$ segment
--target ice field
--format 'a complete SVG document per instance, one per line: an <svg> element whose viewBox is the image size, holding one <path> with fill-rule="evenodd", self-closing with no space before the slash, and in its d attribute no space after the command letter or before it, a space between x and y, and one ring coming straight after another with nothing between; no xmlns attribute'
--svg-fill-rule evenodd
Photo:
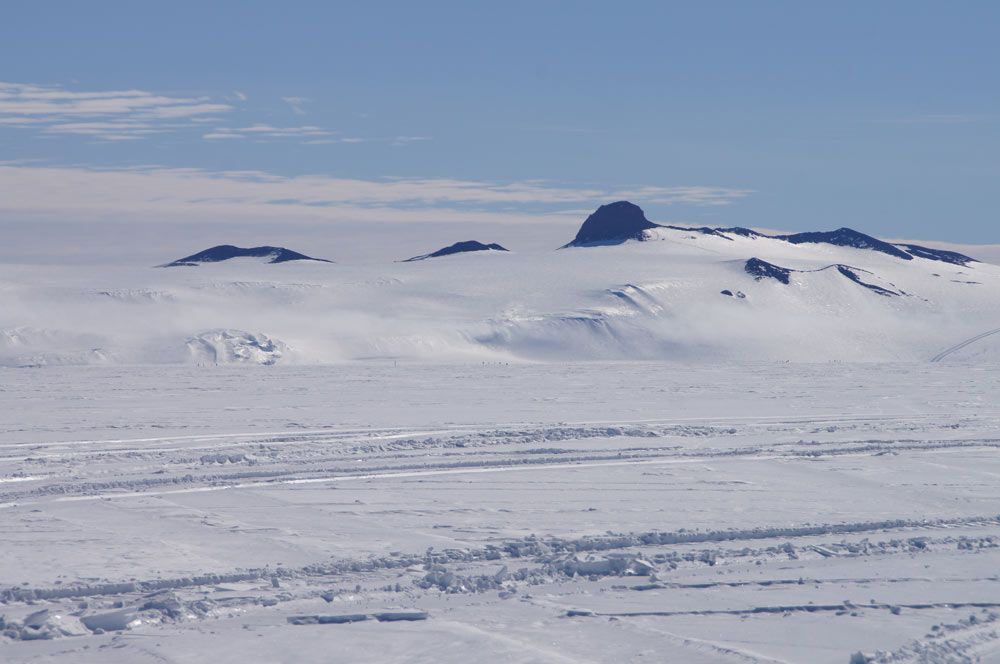
<svg viewBox="0 0 1000 664"><path fill-rule="evenodd" d="M625 234L592 242L593 214L580 231L586 245L559 249L554 236L476 234L505 244L452 243L454 228L413 229L399 238L371 229L356 253L324 236L296 245L324 263L287 248L218 246L190 255L167 243L122 254L111 241L98 251L52 262L27 256L0 265L0 617L0 660L18 662L501 662L872 663L1000 661L1000 266L940 248L883 241L848 229L818 234L768 236L750 230L656 226L631 204L616 203L633 217L610 216L605 229Z"/></svg>
<svg viewBox="0 0 1000 664"><path fill-rule="evenodd" d="M966 363L852 364L713 363L420 364L385 361L322 367L58 367L0 370L0 517L4 532L0 562L3 661L32 662L607 662L962 662L1000 659L1000 400L1000 370Z"/></svg>

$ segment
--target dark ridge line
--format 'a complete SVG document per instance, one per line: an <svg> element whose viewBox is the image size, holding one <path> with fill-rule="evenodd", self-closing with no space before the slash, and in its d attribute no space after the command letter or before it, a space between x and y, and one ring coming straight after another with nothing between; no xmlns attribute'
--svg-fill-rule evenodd
<svg viewBox="0 0 1000 664"><path fill-rule="evenodd" d="M198 266L204 263L215 263L241 257L270 258L269 264L274 264L292 261L303 260L330 263L334 262L326 259L315 258L282 247L270 246L263 246L243 248L232 245L218 245L202 251L156 267L175 267L184 266L189 267Z"/></svg>
<svg viewBox="0 0 1000 664"><path fill-rule="evenodd" d="M691 227L657 224L648 220L640 207L628 201L618 201L601 206L583 222L575 238L560 248L610 245L621 244L629 240L643 241L647 230L659 228L714 236L733 241L732 235L753 238L766 238L785 241L794 244L823 244L876 251L910 262L916 257L964 266L977 260L956 252L929 248L912 244L893 244L845 226L832 231L815 231L786 234L769 235L743 227Z"/></svg>
<svg viewBox="0 0 1000 664"><path fill-rule="evenodd" d="M802 273L813 273L825 271L831 269L836 269L839 273L853 282L882 296L891 297L906 295L904 291L896 292L865 281L857 273L874 274L866 270L842 264L835 264L812 270L797 270L786 268L752 257L744 264L744 271L758 281L768 278L772 278L786 285L790 284L790 276L793 272Z"/></svg>
<svg viewBox="0 0 1000 664"><path fill-rule="evenodd" d="M896 245L915 257L948 263L965 267L970 263L978 263L980 261L960 253L951 251L929 248L918 245L910 244L898 244Z"/></svg>
<svg viewBox="0 0 1000 664"><path fill-rule="evenodd" d="M496 251L508 252L509 250L499 244L495 243L486 244L473 240L468 241L461 241L427 254L412 257L399 262L410 262L426 260L427 259L462 253L466 253L491 250Z"/></svg>

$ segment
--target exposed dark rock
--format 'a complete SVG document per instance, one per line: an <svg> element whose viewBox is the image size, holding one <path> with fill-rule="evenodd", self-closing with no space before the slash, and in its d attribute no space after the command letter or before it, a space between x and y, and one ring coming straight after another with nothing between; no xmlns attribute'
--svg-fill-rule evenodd
<svg viewBox="0 0 1000 664"><path fill-rule="evenodd" d="M759 281L766 278L772 278L786 285L790 284L790 275L793 270L775 265L754 257L748 260L744 267L746 273L754 277L755 280Z"/></svg>
<svg viewBox="0 0 1000 664"><path fill-rule="evenodd" d="M715 236L731 241L733 240L726 235L719 229L708 227L685 227L673 225L666 225L661 227L668 229Z"/></svg>
<svg viewBox="0 0 1000 664"><path fill-rule="evenodd" d="M230 245L219 245L160 266L161 267L196 266L205 263L213 263L241 257L269 258L268 263L273 264L301 260L324 262L333 262L328 260L315 258L281 247L263 246L248 248L243 248Z"/></svg>
<svg viewBox="0 0 1000 664"><path fill-rule="evenodd" d="M687 227L672 225L659 225L649 221L639 207L627 201L620 201L600 207L585 220L574 239L563 247L572 247L620 244L630 240L646 240L645 231L657 228L714 236L730 240L735 236L750 238L767 238L781 240L794 244L824 244L876 251L904 260L913 260L914 256L959 265L966 265L975 260L959 253L932 249L915 245L895 245L846 227L831 231L824 231L777 235L768 235L743 227L718 228L710 227Z"/></svg>
<svg viewBox="0 0 1000 664"><path fill-rule="evenodd" d="M630 240L646 240L645 231L657 228L714 236L730 240L735 236L747 238L766 238L786 241L793 244L822 244L876 251L907 261L916 257L964 266L977 261L971 257L955 252L935 249L909 244L893 244L846 227L835 230L776 235L769 235L743 227L716 228L712 227L687 227L672 225L660 225L649 221L639 207L627 201L620 201L600 207L585 220L574 239L563 247L591 246L620 244Z"/></svg>
<svg viewBox="0 0 1000 664"><path fill-rule="evenodd" d="M734 235L751 238L762 237L768 237L760 233L751 229L740 227L733 227L729 228L725 228L715 229L722 233L728 235Z"/></svg>
<svg viewBox="0 0 1000 664"><path fill-rule="evenodd" d="M880 295L888 297L898 296L905 293L890 290L877 285L865 282L858 272L866 272L846 265L836 265L835 267L839 273L846 277L855 283L864 287Z"/></svg>
<svg viewBox="0 0 1000 664"><path fill-rule="evenodd" d="M770 236L776 239L784 240L794 244L828 244L839 246L875 250L905 260L912 260L913 256L894 245L849 228L841 228L834 231L809 232L786 235Z"/></svg>
<svg viewBox="0 0 1000 664"><path fill-rule="evenodd" d="M961 253L924 247L918 245L906 244L899 244L898 246L911 255L916 257L948 263L961 266L966 266L970 263L978 262L977 260Z"/></svg>
<svg viewBox="0 0 1000 664"><path fill-rule="evenodd" d="M567 244L562 248L569 247L620 244L628 240L642 240L644 231L660 227L646 219L642 209L628 201L620 201L601 206L585 220L573 241Z"/></svg>
<svg viewBox="0 0 1000 664"><path fill-rule="evenodd" d="M402 262L411 262L461 253L481 251L500 251L507 252L508 250L502 246L496 243L486 244L476 241L463 241L443 248L431 253L413 257Z"/></svg>

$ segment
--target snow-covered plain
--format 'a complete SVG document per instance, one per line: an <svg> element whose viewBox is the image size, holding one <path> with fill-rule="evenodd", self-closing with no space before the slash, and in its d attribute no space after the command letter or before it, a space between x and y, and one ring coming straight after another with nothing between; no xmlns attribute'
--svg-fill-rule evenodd
<svg viewBox="0 0 1000 664"><path fill-rule="evenodd" d="M326 367L67 367L3 370L0 423L1 612L6 619L5 662L427 662L508 661L847 662L859 650L879 662L990 661L1000 655L1000 457L1000 370L961 363L867 364L702 364L640 363L426 364L375 362ZM424 620L378 621L385 612ZM368 619L339 625L329 621L360 614Z"/></svg>
<svg viewBox="0 0 1000 664"><path fill-rule="evenodd" d="M656 662L879 663L1000 661L1000 333L1000 266L897 258L870 250L657 228L641 243L563 249L482 235L511 249L392 263L436 248L429 242L374 259L290 246L337 263L234 260L192 267L154 268L204 246L146 261L109 254L68 263L8 260L0 269L0 662L53 662ZM750 257L791 269L788 284L746 272Z"/></svg>

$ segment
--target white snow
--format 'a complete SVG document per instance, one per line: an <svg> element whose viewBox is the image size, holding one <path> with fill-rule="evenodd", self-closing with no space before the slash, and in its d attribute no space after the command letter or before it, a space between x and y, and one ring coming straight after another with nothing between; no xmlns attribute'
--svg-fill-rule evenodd
<svg viewBox="0 0 1000 664"><path fill-rule="evenodd" d="M447 241L388 238L393 256L295 249L335 258L337 264L242 261L172 269L150 268L174 258L114 260L110 252L68 264L0 264L0 661L21 662L502 662L873 663L1000 661L1000 266L902 260L870 251L657 229L649 242L555 251L556 242L521 245L490 232L512 252L481 252L413 263L391 262ZM743 271L750 256L793 270L788 286ZM878 294L844 275L837 264L895 296Z"/></svg>
<svg viewBox="0 0 1000 664"><path fill-rule="evenodd" d="M369 359L534 361L605 359L855 361L924 361L963 341L1000 326L1000 266L977 262L965 267L923 259L907 261L869 250L789 243L771 238L721 237L660 228L649 232L652 242L557 250L539 243L505 252L476 252L416 263L396 263L388 257L351 262L350 248L332 264L303 261L270 265L253 259L189 267L159 269L102 255L88 265L0 265L5 306L0 312L0 363L8 365L190 362L189 340L233 329L242 338L266 338L295 352L242 353L223 348L218 357L253 361L316 364ZM796 271L787 287L772 279L754 280L742 267L752 256ZM836 266L847 266L865 282L905 296L885 297L847 278ZM721 296L723 290L745 294L745 298ZM376 234L356 242L378 241Z"/></svg>
<svg viewBox="0 0 1000 664"><path fill-rule="evenodd" d="M848 663L853 654L877 662L989 661L1000 654L997 619L1000 608L1000 505L998 445L1000 370L961 363L866 364L498 363L436 364L382 361L326 367L181 366L0 369L0 479L0 515L6 528L0 547L0 614L4 615L3 657L16 662L253 661L302 662L632 661Z"/></svg>

